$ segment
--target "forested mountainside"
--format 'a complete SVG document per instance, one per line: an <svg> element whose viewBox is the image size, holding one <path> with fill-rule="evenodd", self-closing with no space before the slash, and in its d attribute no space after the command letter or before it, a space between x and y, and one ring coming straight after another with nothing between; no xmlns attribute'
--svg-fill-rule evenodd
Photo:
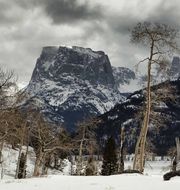
<svg viewBox="0 0 180 190"><path fill-rule="evenodd" d="M159 154L162 155L166 154L170 147L175 146L175 137L180 136L180 80L171 81L169 85L168 82L163 83L156 86L152 87L154 93L158 91L164 93L164 98L160 101L153 105L152 109L154 113L154 118L151 122L148 133L149 144L154 151ZM103 121L99 126L97 131L98 131L99 140L103 143L104 139L107 139L107 136L111 136L111 135L115 136L117 141L119 141L120 130L123 126L125 127L126 139L125 147L129 153L133 153L134 151L136 141L139 134L141 124L142 120L143 112L142 112L144 104L144 91L140 90L135 92L128 97L123 103L118 104L112 109L99 117ZM164 90L168 86L172 89L166 96ZM173 96L176 99L172 99Z"/></svg>

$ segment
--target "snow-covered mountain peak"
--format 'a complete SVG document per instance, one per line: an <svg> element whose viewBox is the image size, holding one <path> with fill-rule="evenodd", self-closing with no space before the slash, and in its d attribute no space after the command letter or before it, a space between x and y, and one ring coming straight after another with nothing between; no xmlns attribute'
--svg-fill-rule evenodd
<svg viewBox="0 0 180 190"><path fill-rule="evenodd" d="M62 77L72 76L80 80L87 80L90 84L94 85L98 85L100 84L114 88L115 84L111 66L110 62L107 55L100 51L95 52L89 48L85 48L79 47L74 46L71 48L61 46L59 47L44 47L40 57L37 61L37 63L32 76L31 82L35 81L35 82L40 80L47 79L57 82L61 81Z"/></svg>
<svg viewBox="0 0 180 190"><path fill-rule="evenodd" d="M124 98L119 92L113 75L113 71L108 57L103 51L94 51L89 48L85 48L73 46L72 48L60 46L61 47L44 47L40 56L37 60L36 66L33 72L31 80L25 91L30 95L30 102L39 107L48 118L50 120L57 123L63 122L70 128L78 122L78 121L88 117L95 116L103 113L109 110L118 102Z"/></svg>

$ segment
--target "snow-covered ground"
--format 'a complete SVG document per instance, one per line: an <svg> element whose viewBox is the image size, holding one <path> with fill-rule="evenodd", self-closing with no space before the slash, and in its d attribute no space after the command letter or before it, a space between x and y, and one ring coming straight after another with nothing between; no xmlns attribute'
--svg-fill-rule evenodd
<svg viewBox="0 0 180 190"><path fill-rule="evenodd" d="M29 154L27 166L27 179L15 180L14 177L15 169L17 160L17 156L18 150L12 150L9 146L5 146L3 153L4 157L3 161L4 173L5 173L4 177L0 182L0 190L51 190L49 189L56 190L137 190L162 190L168 190L172 189L175 190L179 190L180 186L180 177L173 178L169 181L163 181L163 174L170 170L171 161L167 159L163 161L159 158L154 161L146 161L146 166L145 170L144 175L136 174L126 174L110 176L69 176L69 163L67 163L65 168L64 168L63 172L53 171L50 170L50 175L37 178L30 178L32 175L35 156L31 147L29 150ZM132 168L132 161L125 161L125 168ZM57 175L51 175L55 173Z"/></svg>
<svg viewBox="0 0 180 190"><path fill-rule="evenodd" d="M157 190L179 190L180 186L180 178L177 177L172 179L169 181L163 181L162 176L150 176L135 174L122 174L124 175L106 176L94 176L90 177L82 176L61 176L59 175L40 178L35 178L19 180L0 180L0 189L5 190L51 190L49 189L56 190Z"/></svg>

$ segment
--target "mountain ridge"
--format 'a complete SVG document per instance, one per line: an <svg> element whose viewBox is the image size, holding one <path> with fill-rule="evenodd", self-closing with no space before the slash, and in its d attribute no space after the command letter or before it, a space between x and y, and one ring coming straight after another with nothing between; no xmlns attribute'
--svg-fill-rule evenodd
<svg viewBox="0 0 180 190"><path fill-rule="evenodd" d="M124 102L117 104L114 108L98 117L102 122L98 127L97 133L100 142L105 141L102 139L107 139L107 137L112 135L116 140L118 144L119 141L119 132L122 126L125 127L126 140L125 145L126 150L130 153L134 153L136 141L138 136L140 132L140 128L142 120L142 112L145 101L144 93L145 93L144 89L130 94ZM156 126L152 122L151 118L148 133L148 142L156 148L154 152L160 155L166 155L169 149L175 146L175 137L180 137L180 93L180 80L176 80L174 81L166 82L156 85L152 87L152 92L157 91L167 87L169 84L173 89L168 96L171 95L176 97L176 101L168 100L164 100L158 103L152 108L158 116L164 122L162 123L155 122Z"/></svg>

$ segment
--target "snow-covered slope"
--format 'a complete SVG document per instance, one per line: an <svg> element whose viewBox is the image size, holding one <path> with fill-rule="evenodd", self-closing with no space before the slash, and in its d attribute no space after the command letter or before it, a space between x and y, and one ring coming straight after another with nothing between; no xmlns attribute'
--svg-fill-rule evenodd
<svg viewBox="0 0 180 190"><path fill-rule="evenodd" d="M42 51L41 55L38 59L30 82L25 91L29 94L29 99L26 103L26 107L29 104L33 104L40 108L50 121L58 123L63 122L68 129L72 130L75 123L82 119L104 113L112 108L116 103L121 101L124 97L119 92L115 83L111 65L107 55L101 51L94 51L88 48L74 47L70 48L64 47L45 47Z"/></svg>
<svg viewBox="0 0 180 190"><path fill-rule="evenodd" d="M163 174L170 170L171 161L167 159L163 160L157 158L157 161L146 161L145 166L145 170L144 175L134 174L126 174L107 176L69 176L68 169L69 168L68 163L62 172L58 171L54 171L49 169L49 175L36 178L32 177L33 168L34 168L35 155L32 148L29 147L29 150L27 166L27 179L14 179L14 177L16 166L18 154L18 149L16 150L12 149L11 146L6 145L3 150L3 162L4 174L3 179L0 180L0 189L3 190L47 190L51 189L56 190L62 189L63 190L85 190L83 189L92 190L120 190L118 189L130 190L135 189L142 190L147 189L145 190L157 189L170 190L168 189L178 190L180 184L179 177L172 178L171 180L167 182L163 181ZM132 167L132 161L125 161L125 169ZM127 156L131 159L131 154Z"/></svg>

